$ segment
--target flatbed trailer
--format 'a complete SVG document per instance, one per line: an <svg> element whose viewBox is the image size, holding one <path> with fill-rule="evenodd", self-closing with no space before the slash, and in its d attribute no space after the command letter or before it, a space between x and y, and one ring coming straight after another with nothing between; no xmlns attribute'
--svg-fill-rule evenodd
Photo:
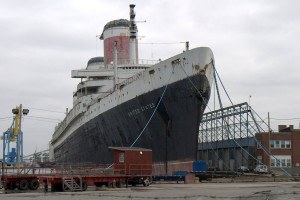
<svg viewBox="0 0 300 200"><path fill-rule="evenodd" d="M48 186L51 186L51 192L60 191L86 191L88 186L95 186L100 187L105 186L109 188L113 188L117 187L120 188L124 186L128 187L130 185L134 186L138 184L142 184L145 186L149 186L151 181L151 176L129 175L115 175L103 176L96 175L92 176L70 176L72 177L66 176L63 177L59 176L39 176L38 179L44 186L45 191L48 191Z"/></svg>
<svg viewBox="0 0 300 200"><path fill-rule="evenodd" d="M151 181L151 176L130 175L126 175L94 176L77 176L75 175L71 177L67 176L61 177L63 176L49 175L11 175L7 176L4 176L3 186L5 190L13 190L17 189L25 191L26 190L37 190L40 186L44 187L44 191L48 191L48 187L51 186L51 192L60 191L86 191L88 186L95 186L99 187L104 186L111 188L117 187L120 188L125 184L127 188L130 185L134 186L138 184L142 184L145 186L149 186Z"/></svg>
<svg viewBox="0 0 300 200"><path fill-rule="evenodd" d="M8 167L2 170L1 182L6 190L12 190L16 189L23 190L31 189L34 190L38 189L40 185L44 186L44 190L47 191L49 186L51 187L51 191L85 191L88 186L92 186L122 187L123 184L135 186L137 184L142 184L147 187L150 184L152 175L152 150L148 149L133 147L109 147L113 150L114 163L109 165L101 164L55 164L49 168L20 167L16 168Z"/></svg>
<svg viewBox="0 0 300 200"><path fill-rule="evenodd" d="M33 190L37 190L39 187L39 181L38 176L34 175L3 175L1 179L2 184L5 190L13 190L17 188L17 189L22 190L29 190L27 189Z"/></svg>
<svg viewBox="0 0 300 200"><path fill-rule="evenodd" d="M53 168L31 168L25 167L17 169L15 168L9 168L3 169L3 173L1 177L1 182L5 190L36 190L40 187L43 187L46 192L50 186L52 191L85 191L88 186L95 186L99 187L104 186L111 188L112 187L123 187L123 185L129 186L130 185L134 186L137 184L143 184L145 187L150 185L152 174L152 165L134 165L136 164L128 165L101 165L92 164L88 165L65 165L53 166Z"/></svg>

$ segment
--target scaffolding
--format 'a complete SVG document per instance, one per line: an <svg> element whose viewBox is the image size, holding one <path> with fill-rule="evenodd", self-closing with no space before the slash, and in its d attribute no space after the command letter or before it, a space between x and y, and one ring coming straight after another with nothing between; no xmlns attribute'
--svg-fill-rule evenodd
<svg viewBox="0 0 300 200"><path fill-rule="evenodd" d="M209 167L219 168L221 170L236 170L241 166L246 166L252 169L257 165L255 158L255 151L257 144L254 135L261 131L260 126L256 120L255 116L256 114L246 102L210 112L204 114L200 126L198 142L198 159L207 161Z"/></svg>

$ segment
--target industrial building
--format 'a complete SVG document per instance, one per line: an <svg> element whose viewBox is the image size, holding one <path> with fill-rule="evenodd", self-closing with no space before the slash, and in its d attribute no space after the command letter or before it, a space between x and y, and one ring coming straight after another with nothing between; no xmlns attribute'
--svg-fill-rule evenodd
<svg viewBox="0 0 300 200"><path fill-rule="evenodd" d="M242 103L210 112L204 114L200 129L199 135L197 159L200 160L206 161L208 168L214 168L220 170L225 170L236 171L242 166L248 167L252 171L257 165L262 164L268 166L273 171L281 167L287 168L286 170L290 172L300 174L300 169L298 170L300 163L300 129L295 129L292 125L288 126L284 125L279 125L278 132L271 131L267 125L255 112L247 103Z"/></svg>
<svg viewBox="0 0 300 200"><path fill-rule="evenodd" d="M197 159L206 161L209 167L218 169L219 170L228 170L235 171L241 166L245 166L252 170L256 167L255 166L262 163L271 168L272 171L276 171L276 168L286 168L286 171L293 172L300 167L300 129L295 129L292 125L288 126L284 125L278 125L278 132L271 131L269 132L260 132L255 134L255 137L238 138L234 139L207 142L199 142L198 149ZM289 171L288 168L292 168Z"/></svg>
<svg viewBox="0 0 300 200"><path fill-rule="evenodd" d="M199 151L198 152L198 160L202 160L206 161L209 168L215 168L222 171L235 171L241 166L246 166L250 169L254 169L256 165L256 161L253 157L255 156L256 147L256 143L253 137L247 138L240 138L235 140L226 140L222 141L210 142L200 143L198 147ZM235 143L237 142L240 146Z"/></svg>
<svg viewBox="0 0 300 200"><path fill-rule="evenodd" d="M266 148L267 152L269 151L271 155L272 153L271 160L269 156L258 144L256 150L256 157L261 161L267 165L271 167L300 167L300 129L294 129L293 125L288 126L284 125L278 125L278 132L268 132L256 133L255 137L256 137L259 142Z"/></svg>

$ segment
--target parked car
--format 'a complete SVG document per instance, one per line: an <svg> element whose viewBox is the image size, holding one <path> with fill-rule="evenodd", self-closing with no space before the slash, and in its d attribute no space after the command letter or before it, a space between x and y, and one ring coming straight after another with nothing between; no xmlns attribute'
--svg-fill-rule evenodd
<svg viewBox="0 0 300 200"><path fill-rule="evenodd" d="M265 165L257 165L254 170L254 173L268 173L268 167Z"/></svg>
<svg viewBox="0 0 300 200"><path fill-rule="evenodd" d="M240 166L237 171L243 173L249 173L250 171L248 167L244 166Z"/></svg>

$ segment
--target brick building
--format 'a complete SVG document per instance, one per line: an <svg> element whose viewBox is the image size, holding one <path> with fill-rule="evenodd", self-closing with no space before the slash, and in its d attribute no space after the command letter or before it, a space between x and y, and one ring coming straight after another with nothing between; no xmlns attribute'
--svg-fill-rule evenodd
<svg viewBox="0 0 300 200"><path fill-rule="evenodd" d="M300 167L300 129L294 129L293 125L288 126L284 125L279 125L279 132L271 132L257 133L255 136L258 141L272 154L271 159L267 153L258 145L256 149L256 155L257 159L261 161L265 164L271 167Z"/></svg>

